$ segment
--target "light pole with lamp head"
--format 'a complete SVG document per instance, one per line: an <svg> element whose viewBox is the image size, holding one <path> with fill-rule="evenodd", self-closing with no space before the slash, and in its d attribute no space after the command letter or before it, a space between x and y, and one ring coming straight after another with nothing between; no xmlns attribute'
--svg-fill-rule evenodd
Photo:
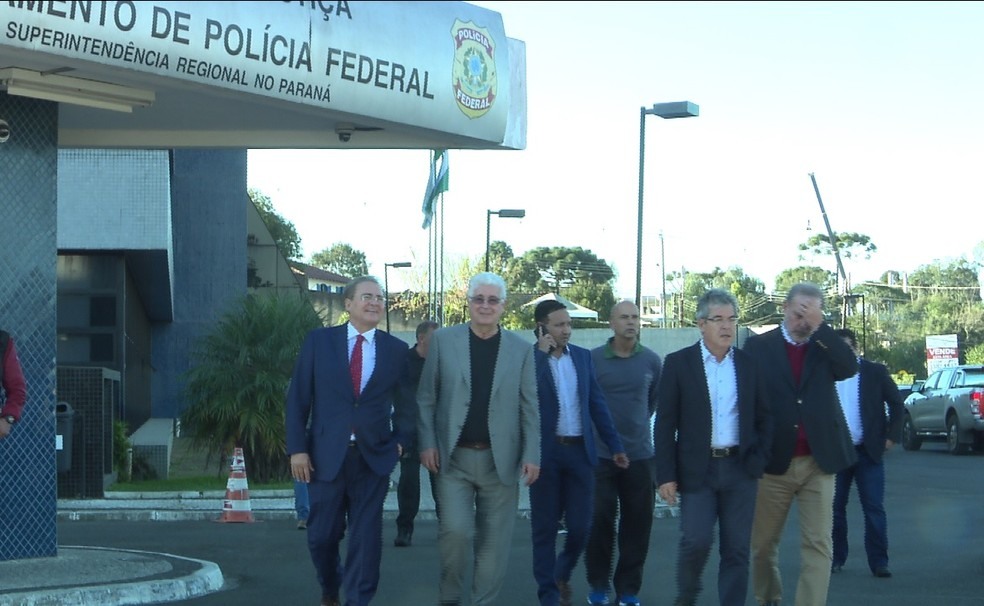
<svg viewBox="0 0 984 606"><path fill-rule="evenodd" d="M503 218L525 218L525 209L502 209L497 211L487 210L487 223L486 236L485 259L485 270L486 272L490 271L490 261L489 257L490 253L490 221L493 214Z"/></svg>
<svg viewBox="0 0 984 606"><path fill-rule="evenodd" d="M667 327L666 312L666 280L665 257L665 247L663 231L660 230L659 234L661 253L661 259L660 263L661 269L661 281L662 285L661 302L661 324L664 329Z"/></svg>
<svg viewBox="0 0 984 606"><path fill-rule="evenodd" d="M638 201L637 241L635 296L635 303L641 309L642 246L643 236L644 169L645 147L645 120L647 115L655 115L665 119L695 117L699 115L699 106L689 101L657 103L650 108L640 107L640 143L639 166Z"/></svg>
<svg viewBox="0 0 984 606"><path fill-rule="evenodd" d="M393 263L384 263L384 276L385 308L386 332L390 333L389 301L388 280L388 267L401 268L411 267L411 262L395 262Z"/></svg>

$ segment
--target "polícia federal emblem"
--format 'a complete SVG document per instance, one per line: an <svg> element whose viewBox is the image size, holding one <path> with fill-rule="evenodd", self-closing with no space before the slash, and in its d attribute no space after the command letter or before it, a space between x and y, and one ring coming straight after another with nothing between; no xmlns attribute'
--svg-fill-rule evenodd
<svg viewBox="0 0 984 606"><path fill-rule="evenodd" d="M497 77L495 65L495 45L486 28L478 27L472 22L463 22L457 19L452 30L455 47L454 61L452 73L452 85L455 99L460 110L470 118L479 118L488 112L494 104L497 92Z"/></svg>

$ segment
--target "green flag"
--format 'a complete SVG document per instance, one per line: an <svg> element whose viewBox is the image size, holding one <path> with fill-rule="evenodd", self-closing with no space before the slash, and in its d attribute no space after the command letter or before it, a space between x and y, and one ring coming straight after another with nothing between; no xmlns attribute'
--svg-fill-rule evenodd
<svg viewBox="0 0 984 606"><path fill-rule="evenodd" d="M426 229L429 227L433 216L437 197L448 190L448 150L434 150L431 160L430 171L427 186L424 197L422 209L424 217L422 228Z"/></svg>

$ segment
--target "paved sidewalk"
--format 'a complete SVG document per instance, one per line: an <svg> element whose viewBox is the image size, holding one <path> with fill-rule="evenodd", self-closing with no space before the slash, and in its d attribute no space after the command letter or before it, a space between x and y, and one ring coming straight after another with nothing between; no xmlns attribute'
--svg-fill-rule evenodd
<svg viewBox="0 0 984 606"><path fill-rule="evenodd" d="M157 552L97 547L59 545L57 556L0 562L0 606L73 606L151 604L187 600L221 590L224 584L223 573L215 562ZM139 522L221 521L225 491L146 493L109 492L104 499L59 499L57 517L60 522L102 521ZM255 521L293 520L295 516L293 490L249 491L250 510ZM396 517L396 494L391 490L384 507L386 517L392 519ZM423 502L419 520L434 520L433 503L427 511Z"/></svg>
<svg viewBox="0 0 984 606"><path fill-rule="evenodd" d="M0 606L72 606L146 604L180 601L205 595L223 589L224 579L218 563L151 551L60 545L56 557L0 562ZM221 521L226 491L180 492L107 492L103 499L58 499L58 523L95 521L106 522L185 522ZM249 511L256 522L292 522L295 517L293 490L249 490ZM417 519L422 522L435 520L428 475L421 471L421 509ZM398 511L395 487L399 472L397 466L393 484L384 504L384 519L394 520ZM520 515L524 517L529 507L528 490L521 490Z"/></svg>

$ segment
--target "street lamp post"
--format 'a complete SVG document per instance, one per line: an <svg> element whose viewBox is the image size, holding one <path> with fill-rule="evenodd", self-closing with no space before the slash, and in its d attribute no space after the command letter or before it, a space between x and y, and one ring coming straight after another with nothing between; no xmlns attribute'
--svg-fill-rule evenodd
<svg viewBox="0 0 984 606"><path fill-rule="evenodd" d="M395 262L393 263L384 263L384 289L386 298L384 303L385 307L386 333L390 333L389 299L388 280L388 267L401 268L411 267L411 262Z"/></svg>
<svg viewBox="0 0 984 606"><path fill-rule="evenodd" d="M665 119L670 119L690 117L695 117L699 115L699 109L698 105L689 101L657 103L650 108L640 107L640 141L638 197L637 242L635 297L635 304L641 308L642 245L643 236L644 167L645 147L645 120L647 115L655 115Z"/></svg>
<svg viewBox="0 0 984 606"><path fill-rule="evenodd" d="M486 242L485 251L485 270L486 272L490 271L490 261L489 257L490 253L490 222L492 214L497 215L501 218L525 218L525 209L502 209L497 211L487 210Z"/></svg>
<svg viewBox="0 0 984 606"><path fill-rule="evenodd" d="M665 247L663 231L661 229L659 233L661 256L661 277L662 283L661 306L661 323L664 330L667 326L666 315L666 280L665 257Z"/></svg>

